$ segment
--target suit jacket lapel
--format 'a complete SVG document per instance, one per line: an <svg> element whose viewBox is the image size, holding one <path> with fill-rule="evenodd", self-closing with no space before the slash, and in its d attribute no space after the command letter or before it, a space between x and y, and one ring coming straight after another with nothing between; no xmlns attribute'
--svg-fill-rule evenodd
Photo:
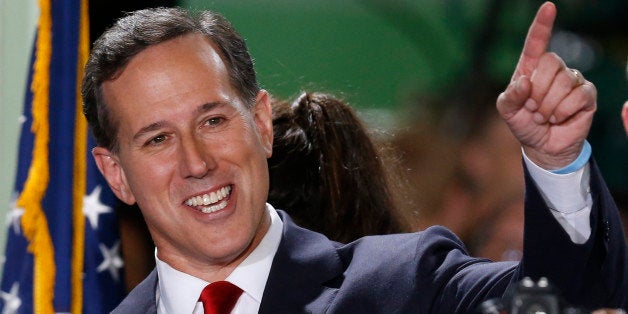
<svg viewBox="0 0 628 314"><path fill-rule="evenodd" d="M121 313L156 313L156 289L158 280L157 272L154 268L153 271L135 288L131 292L116 309L112 313L114 314Z"/></svg>
<svg viewBox="0 0 628 314"><path fill-rule="evenodd" d="M336 251L335 243L322 235L299 227L293 223L287 214L282 211L278 211L284 223L282 239L272 265L261 303L260 313L324 312L333 299L342 280L342 263Z"/></svg>

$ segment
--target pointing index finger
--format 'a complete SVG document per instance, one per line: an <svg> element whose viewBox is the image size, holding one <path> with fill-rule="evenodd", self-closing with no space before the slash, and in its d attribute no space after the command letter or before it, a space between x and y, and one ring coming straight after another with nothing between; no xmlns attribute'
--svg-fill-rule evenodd
<svg viewBox="0 0 628 314"><path fill-rule="evenodd" d="M539 9L528 31L520 58L513 74L512 80L516 80L523 75L530 76L536 67L541 56L546 52L551 36L553 25L557 12L555 5L551 2L545 2Z"/></svg>

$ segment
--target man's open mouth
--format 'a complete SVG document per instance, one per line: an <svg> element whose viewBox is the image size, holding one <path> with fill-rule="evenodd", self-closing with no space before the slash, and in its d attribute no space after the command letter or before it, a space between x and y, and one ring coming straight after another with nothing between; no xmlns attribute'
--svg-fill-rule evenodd
<svg viewBox="0 0 628 314"><path fill-rule="evenodd" d="M225 186L216 191L210 193L192 197L185 201L185 205L196 208L200 211L204 213L212 213L222 209L226 207L228 198L232 189L232 186Z"/></svg>

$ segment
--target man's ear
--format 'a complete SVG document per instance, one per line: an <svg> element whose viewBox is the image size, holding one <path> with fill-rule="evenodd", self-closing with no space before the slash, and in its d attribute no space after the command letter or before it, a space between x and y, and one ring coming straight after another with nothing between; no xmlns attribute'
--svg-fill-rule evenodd
<svg viewBox="0 0 628 314"><path fill-rule="evenodd" d="M253 110L255 122L263 145L266 152L267 158L270 158L272 154L273 136L272 113L271 102L269 94L266 90L260 90L257 95L255 102L255 106Z"/></svg>
<svg viewBox="0 0 628 314"><path fill-rule="evenodd" d="M628 137L628 101L626 101L623 106L621 115L626 133Z"/></svg>
<svg viewBox="0 0 628 314"><path fill-rule="evenodd" d="M98 168L106 180L111 189L118 198L129 205L133 205L135 202L135 198L130 189L126 179L124 171L120 165L115 155L114 155L107 149L103 147L94 147L92 153Z"/></svg>

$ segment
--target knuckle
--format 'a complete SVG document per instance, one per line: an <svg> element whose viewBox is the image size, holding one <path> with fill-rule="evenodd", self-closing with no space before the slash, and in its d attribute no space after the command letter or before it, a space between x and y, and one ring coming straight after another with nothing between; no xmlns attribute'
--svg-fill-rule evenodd
<svg viewBox="0 0 628 314"><path fill-rule="evenodd" d="M546 54L547 62L550 66L558 71L561 69L566 69L567 67L565 63L561 57L554 52L547 52Z"/></svg>
<svg viewBox="0 0 628 314"><path fill-rule="evenodd" d="M562 59L554 52L546 52L545 56L551 61L554 62L558 63L562 62Z"/></svg>
<svg viewBox="0 0 628 314"><path fill-rule="evenodd" d="M507 100L508 96L506 95L506 91L505 91L501 93L500 93L498 97L496 102L498 106L501 104L505 103Z"/></svg>
<svg viewBox="0 0 628 314"><path fill-rule="evenodd" d="M597 95L597 90L595 86L591 83L587 81L587 82L574 90L574 94L575 93L585 101L589 103L596 103Z"/></svg>
<svg viewBox="0 0 628 314"><path fill-rule="evenodd" d="M597 98L597 89L593 83L592 85L592 83L588 81L583 85L588 94L594 98Z"/></svg>
<svg viewBox="0 0 628 314"><path fill-rule="evenodd" d="M565 68L565 70L560 72L557 76L558 83L559 83L561 87L570 89L572 88L574 83L569 70Z"/></svg>
<svg viewBox="0 0 628 314"><path fill-rule="evenodd" d="M554 52L545 52L541 57L541 62L551 65L555 67L562 65L562 59Z"/></svg>

